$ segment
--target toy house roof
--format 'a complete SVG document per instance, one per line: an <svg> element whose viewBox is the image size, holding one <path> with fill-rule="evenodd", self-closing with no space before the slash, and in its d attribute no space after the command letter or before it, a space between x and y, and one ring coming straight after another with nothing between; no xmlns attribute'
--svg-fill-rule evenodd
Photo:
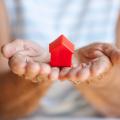
<svg viewBox="0 0 120 120"><path fill-rule="evenodd" d="M51 52L55 50L57 47L58 49L60 45L61 47L61 45L68 49L72 54L74 51L74 44L70 41L63 35L60 35L56 40L49 44L49 51Z"/></svg>

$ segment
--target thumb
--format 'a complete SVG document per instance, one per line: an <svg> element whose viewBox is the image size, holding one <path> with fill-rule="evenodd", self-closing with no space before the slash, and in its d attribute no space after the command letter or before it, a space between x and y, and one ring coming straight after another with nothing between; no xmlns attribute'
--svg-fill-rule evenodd
<svg viewBox="0 0 120 120"><path fill-rule="evenodd" d="M8 43L2 46L1 51L4 57L8 58L12 57L15 53L19 51L24 50L24 44L23 40L15 40L10 43Z"/></svg>
<svg viewBox="0 0 120 120"><path fill-rule="evenodd" d="M116 48L118 47L113 46L110 44L104 43L102 46L102 52L107 56L108 56L111 61L113 65L116 64L120 64L120 49Z"/></svg>

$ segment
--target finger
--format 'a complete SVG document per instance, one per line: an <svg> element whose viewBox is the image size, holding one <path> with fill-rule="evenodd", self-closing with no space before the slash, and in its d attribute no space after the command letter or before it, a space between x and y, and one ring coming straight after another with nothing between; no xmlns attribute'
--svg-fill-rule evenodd
<svg viewBox="0 0 120 120"><path fill-rule="evenodd" d="M3 54L6 58L8 58L12 57L15 53L20 52L22 53L20 54L31 56L36 56L42 54L43 54L43 51L45 53L43 48L40 46L32 42L30 42L26 40L17 39L19 40L15 40L9 43L4 45L1 50ZM22 52L23 51L25 52Z"/></svg>
<svg viewBox="0 0 120 120"><path fill-rule="evenodd" d="M77 72L77 83L80 83L85 81L89 79L90 77L90 67L89 69L90 64L88 64L82 65L84 64L80 65L83 67ZM75 82L76 82L76 81L75 80Z"/></svg>
<svg viewBox="0 0 120 120"><path fill-rule="evenodd" d="M71 80L72 78L72 80L76 80L77 76L76 76L78 71L81 69L81 65L77 66L79 67L75 67L71 69L70 70L67 74L66 77Z"/></svg>
<svg viewBox="0 0 120 120"><path fill-rule="evenodd" d="M59 78L62 80L67 79L66 74L67 76L67 74L70 70L72 68L69 67L66 67L62 68L62 70L60 72Z"/></svg>
<svg viewBox="0 0 120 120"><path fill-rule="evenodd" d="M22 56L18 54L16 55L14 55L9 61L9 65L13 73L14 73L21 76L21 75L25 74L25 70L27 63L27 61L29 61L27 57L26 56Z"/></svg>
<svg viewBox="0 0 120 120"><path fill-rule="evenodd" d="M85 52L85 56L91 59L93 59L97 57L103 56L103 55L107 56L110 60L112 64L120 64L120 49L117 48L111 44L107 43L96 43L92 44L88 46L82 48L78 50L78 53L81 54L81 52L88 51L86 52Z"/></svg>
<svg viewBox="0 0 120 120"><path fill-rule="evenodd" d="M101 43L101 44L97 46L99 46L99 50L103 52L106 56L108 56L112 63L113 64L120 64L120 50L114 46L110 44L106 43Z"/></svg>
<svg viewBox="0 0 120 120"><path fill-rule="evenodd" d="M26 72L24 76L25 76L25 80L26 79L32 80L33 79L39 74L40 68L39 64L35 62L29 62L26 67Z"/></svg>
<svg viewBox="0 0 120 120"><path fill-rule="evenodd" d="M37 82L42 82L48 80L48 77L51 71L51 67L49 65L45 63L43 63L39 64L40 67L39 74L35 75L37 76L31 81L34 82L36 83Z"/></svg>
<svg viewBox="0 0 120 120"><path fill-rule="evenodd" d="M49 79L52 80L58 80L59 74L59 68L55 67L54 66L51 70L51 72L49 76Z"/></svg>
<svg viewBox="0 0 120 120"><path fill-rule="evenodd" d="M93 43L95 44L88 45L84 47L77 50L78 56L79 56L84 53L84 57L88 58L89 59L93 59L97 57L99 57L103 55L104 55L102 51L101 53L101 48L102 44L98 43ZM85 62L85 61L84 60L84 62Z"/></svg>
<svg viewBox="0 0 120 120"><path fill-rule="evenodd" d="M87 64L82 64L84 63L81 64L82 68L78 70L77 75L78 76L74 79L71 79L72 82L76 84L80 84L82 82L88 81L92 79L95 80L93 79L97 80L95 78L99 77L101 75L106 72L108 72L111 66L111 63L107 57L103 56L103 57L98 58L92 61Z"/></svg>
<svg viewBox="0 0 120 120"><path fill-rule="evenodd" d="M19 51L24 50L24 44L23 40L16 40L12 41L12 42L7 44L2 47L2 52L5 57L8 58L12 57L15 53Z"/></svg>
<svg viewBox="0 0 120 120"><path fill-rule="evenodd" d="M43 75L47 76L51 71L51 69L50 65L49 65L45 63L41 63L40 66L40 70L39 75Z"/></svg>
<svg viewBox="0 0 120 120"><path fill-rule="evenodd" d="M90 69L91 77L95 77L100 75L108 71L109 71L110 67L112 66L110 61L108 60L110 59L105 56L102 57L98 58L92 61L91 60Z"/></svg>
<svg viewBox="0 0 120 120"><path fill-rule="evenodd" d="M111 60L112 63L115 64L120 64L120 50L115 48L116 49L112 50L109 56Z"/></svg>

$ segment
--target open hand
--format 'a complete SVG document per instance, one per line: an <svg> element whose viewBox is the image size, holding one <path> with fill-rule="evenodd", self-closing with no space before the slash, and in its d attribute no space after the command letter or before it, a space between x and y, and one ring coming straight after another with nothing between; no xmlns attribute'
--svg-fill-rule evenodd
<svg viewBox="0 0 120 120"><path fill-rule="evenodd" d="M120 50L116 48L110 44L104 43L95 43L90 45L89 45L85 47L81 48L77 50L76 51L74 55L75 63L75 65L73 61L73 67L69 68L63 68L60 73L60 78L62 79L66 79L71 80L76 84L80 84L82 82L87 82L89 83L90 81L93 82L97 80L101 80L102 79L108 75L109 71L110 70L114 67L113 66L120 63Z"/></svg>
<svg viewBox="0 0 120 120"><path fill-rule="evenodd" d="M45 49L38 45L32 42L23 40L16 40L3 46L2 51L3 55L9 60L9 65L12 72L20 76L24 76L25 79L27 79L31 80L35 82L35 81L39 81L45 78L52 79L50 80L58 79L59 73L59 68L55 67L51 68L49 64L50 58L50 57L49 53Z"/></svg>

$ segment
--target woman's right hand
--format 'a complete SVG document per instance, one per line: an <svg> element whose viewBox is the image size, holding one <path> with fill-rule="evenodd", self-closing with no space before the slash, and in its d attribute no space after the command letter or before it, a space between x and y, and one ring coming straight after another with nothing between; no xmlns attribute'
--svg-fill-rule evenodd
<svg viewBox="0 0 120 120"><path fill-rule="evenodd" d="M13 73L17 74L19 76L24 76L25 79L32 80L34 82L44 80L42 79L47 78L49 80L57 80L59 76L59 68L55 67L51 67L49 64L50 58L49 52L40 46L30 41L20 40L16 40L7 44L2 47L2 51L3 55L7 58L9 62L9 66Z"/></svg>

